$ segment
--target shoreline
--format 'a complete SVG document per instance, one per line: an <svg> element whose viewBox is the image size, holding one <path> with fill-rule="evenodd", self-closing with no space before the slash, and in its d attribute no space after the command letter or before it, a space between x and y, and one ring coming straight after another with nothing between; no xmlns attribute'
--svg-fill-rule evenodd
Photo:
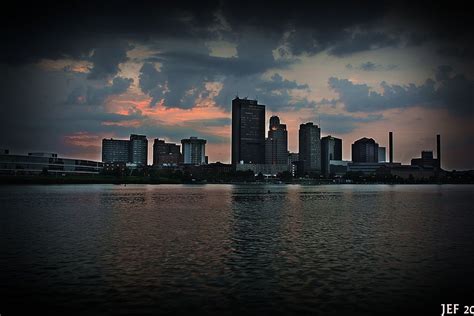
<svg viewBox="0 0 474 316"><path fill-rule="evenodd" d="M12 177L0 177L0 186L11 185L57 185L100 184L123 185L133 184L156 185L184 184L189 185L221 184L226 185L232 184L235 185L325 185L398 185L404 184L409 185L420 185L465 184L474 184L474 181L392 181L388 182L378 181L346 181L342 179L296 179L292 181L283 181L277 180L263 181L259 180L253 181L208 181L204 180L186 181L182 181L178 179L154 179L140 178L118 179L105 176L91 177L50 177L20 176Z"/></svg>

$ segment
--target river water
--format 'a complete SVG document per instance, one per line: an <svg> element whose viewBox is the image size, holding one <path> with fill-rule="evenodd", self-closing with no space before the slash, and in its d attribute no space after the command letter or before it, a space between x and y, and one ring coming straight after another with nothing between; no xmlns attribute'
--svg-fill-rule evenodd
<svg viewBox="0 0 474 316"><path fill-rule="evenodd" d="M347 185L309 186L287 185L59 185L55 186L0 186L0 315L14 315L29 309L54 314L160 314L204 312L210 314L278 314L363 315L401 314L411 310L422 314L441 315L441 304L457 303L474 305L474 185Z"/></svg>

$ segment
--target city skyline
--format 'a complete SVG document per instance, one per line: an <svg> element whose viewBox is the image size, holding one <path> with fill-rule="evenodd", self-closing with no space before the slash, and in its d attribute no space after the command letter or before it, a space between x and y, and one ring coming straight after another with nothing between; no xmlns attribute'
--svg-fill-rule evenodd
<svg viewBox="0 0 474 316"><path fill-rule="evenodd" d="M265 134L257 152L252 151L247 157L259 156L263 153L262 162L256 162L243 160L232 163L232 165L241 164L248 166L252 164L259 164L272 165L277 164L284 165L291 164L291 155L299 155L301 162L316 163L319 167L314 168L302 167L305 171L309 170L328 175L328 170L323 166L324 162L329 168L329 161L335 160L339 161L361 163L382 163L391 162L398 164L413 165L413 160L419 160L418 156L410 157L410 164L393 160L394 147L392 130L388 134L388 140L389 158L386 157L385 148L380 146L374 139L365 136L355 140L350 146L350 154L343 155L342 139L329 135L323 136L320 126L311 122L300 124L298 132L301 144L296 152L288 150L286 143L288 136L286 129L286 124L280 124L279 116L271 116L268 122L269 128L268 132L259 131L258 134ZM205 146L207 140L192 136L180 140L182 145L172 142L167 142L159 137L155 138L153 143L149 142L147 135L130 134L130 139L103 138L101 146L101 159L92 159L92 161L107 163L119 162L143 167L148 166L171 166L175 167L179 164L192 164L199 165L214 162L222 163L222 161L211 161L205 153ZM276 143L269 146L268 141L273 140L272 133L280 133L281 131L285 132L278 136L280 142L284 141L286 163L282 163L283 159L281 149L279 149L280 162L272 161L276 159ZM433 158L433 152L436 150L436 162L441 156L440 135L436 134L436 149L423 149L421 153L431 154L431 161ZM358 144L372 142L376 146L370 150L372 156L361 156ZM259 106L263 107L263 114L265 115L265 105L257 105L257 100L243 99L236 97L233 101L243 101L245 105ZM58 152L38 150L36 154L30 150L27 156L36 155L51 155L58 156ZM167 155L178 153L179 157L173 156L165 159L172 161L158 163L160 155ZM191 143L196 143L193 148L189 147L187 156L185 152L185 144L191 145ZM2 154L9 155L11 150L3 147ZM241 126L242 121L238 118L233 126ZM25 155L25 152L12 152L13 155ZM327 141L338 142L338 144L328 145ZM311 153L300 155L302 149ZM255 117L251 115L246 118L254 121ZM315 134L311 133L306 136L309 130L315 130ZM63 157L67 159L79 159L76 157ZM265 122L258 119L260 125L264 125ZM350 155L349 160L343 157Z"/></svg>
<svg viewBox="0 0 474 316"><path fill-rule="evenodd" d="M0 55L0 67L5 75L1 79L1 113L0 146L13 152L50 151L66 156L100 161L101 139L106 138L126 139L130 134L142 134L174 143L191 136L207 139L206 152L211 161L231 162L231 100L238 94L266 105L265 123L272 116L279 116L287 126L289 152L298 152L298 126L310 121L321 127L321 137L330 135L343 140L343 160L351 160L351 143L363 137L373 138L382 147L388 148L387 131L396 134L394 161L407 164L423 150L434 150L436 146L434 135L443 134L443 166L449 170L474 169L474 79L469 17L460 5L427 8L417 5L371 3L364 6L325 4L275 4L270 11L265 4L243 2L236 4L209 1L196 4L160 4L155 7L142 3L105 4L100 10L91 4L86 16L81 14L84 4L75 2L76 11L63 7L18 7L9 12L14 22L6 26L6 44ZM148 142L148 161L152 161L153 143Z"/></svg>

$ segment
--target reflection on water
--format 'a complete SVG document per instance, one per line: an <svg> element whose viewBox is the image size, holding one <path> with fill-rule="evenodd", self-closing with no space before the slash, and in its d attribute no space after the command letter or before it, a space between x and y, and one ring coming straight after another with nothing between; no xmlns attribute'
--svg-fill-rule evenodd
<svg viewBox="0 0 474 316"><path fill-rule="evenodd" d="M80 185L76 186L36 186L0 187L0 228L0 279L2 300L0 311L18 312L27 307L34 306L50 311L66 310L70 313L108 313L205 312L217 314L233 312L339 314L398 313L412 307L437 312L441 303L462 303L474 290L472 263L474 258L474 214L472 206L474 186L247 186L213 185L200 186L172 185L149 186Z"/></svg>

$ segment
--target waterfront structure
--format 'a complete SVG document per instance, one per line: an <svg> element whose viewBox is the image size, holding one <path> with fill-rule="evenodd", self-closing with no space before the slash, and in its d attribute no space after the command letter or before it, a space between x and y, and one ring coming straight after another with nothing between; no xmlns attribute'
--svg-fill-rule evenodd
<svg viewBox="0 0 474 316"><path fill-rule="evenodd" d="M102 162L107 163L120 162L125 163L129 162L129 140L117 140L112 138L110 139L102 139Z"/></svg>
<svg viewBox="0 0 474 316"><path fill-rule="evenodd" d="M97 175L102 171L103 163L94 161L79 159L58 157L57 154L49 153L30 153L27 155L14 155L7 153L0 153L0 174L5 175L37 175L42 174L71 175Z"/></svg>
<svg viewBox="0 0 474 316"><path fill-rule="evenodd" d="M235 164L236 171L246 171L250 170L254 172L255 176L256 176L261 173L262 174L266 177L274 177L278 175L280 173L282 173L286 171L290 171L287 164L274 164L276 165L268 164L237 164L236 166Z"/></svg>
<svg viewBox="0 0 474 316"><path fill-rule="evenodd" d="M279 164L288 164L288 133L285 124L280 124L280 120L278 116L272 116L270 119L269 129L268 133L268 137L265 141L265 163L274 165Z"/></svg>
<svg viewBox="0 0 474 316"><path fill-rule="evenodd" d="M342 139L337 138L330 135L325 137L321 138L321 168L322 174L326 177L328 177L330 173L330 161L338 161L342 160Z"/></svg>
<svg viewBox="0 0 474 316"><path fill-rule="evenodd" d="M303 168L302 172L306 173L311 172L321 172L321 151L320 128L316 125L311 122L300 125L299 134L299 158L302 163Z"/></svg>
<svg viewBox="0 0 474 316"><path fill-rule="evenodd" d="M201 165L206 163L205 146L206 140L195 137L191 137L188 139L181 139L182 146L182 150L183 162L187 164Z"/></svg>
<svg viewBox="0 0 474 316"><path fill-rule="evenodd" d="M265 164L265 105L261 105L255 100L250 100L246 98L242 99L236 97L232 102L232 146L231 161L233 165L241 163L246 163Z"/></svg>
<svg viewBox="0 0 474 316"><path fill-rule="evenodd" d="M330 160L329 165L329 173L331 176L340 177L344 176L347 172L348 168L348 161L340 160Z"/></svg>
<svg viewBox="0 0 474 316"><path fill-rule="evenodd" d="M184 173L189 173L193 177L200 178L204 177L205 178L209 177L213 178L218 182L224 178L225 178L235 170L234 166L230 164L225 164L220 162L211 163L202 165L197 165L183 164L179 166L179 170L180 170Z"/></svg>
<svg viewBox="0 0 474 316"><path fill-rule="evenodd" d="M138 166L146 166L148 159L148 141L145 135L140 135L132 134L130 135L129 152L130 156L129 158L129 162Z"/></svg>
<svg viewBox="0 0 474 316"><path fill-rule="evenodd" d="M412 179L413 180L427 180L432 179L436 177L436 173L434 169L428 169L418 166L399 165L391 166L391 168L387 169L387 173L398 178L408 180ZM380 169L382 172L386 170Z"/></svg>
<svg viewBox="0 0 474 316"><path fill-rule="evenodd" d="M153 166L177 166L182 160L182 156L180 150L181 146L173 143L166 143L164 140L156 139L155 138L153 146Z"/></svg>
<svg viewBox="0 0 474 316"><path fill-rule="evenodd" d="M372 175L376 174L377 170L384 168L390 169L392 167L396 167L401 166L401 163L394 163L390 164L390 163L368 162L353 162L347 164L347 171L350 172L360 172L365 175Z"/></svg>
<svg viewBox="0 0 474 316"><path fill-rule="evenodd" d="M386 148L384 147L378 147L378 162L386 162Z"/></svg>
<svg viewBox="0 0 474 316"><path fill-rule="evenodd" d="M352 162L359 163L378 163L378 145L373 138L365 138L365 137L355 141L352 145Z"/></svg>

